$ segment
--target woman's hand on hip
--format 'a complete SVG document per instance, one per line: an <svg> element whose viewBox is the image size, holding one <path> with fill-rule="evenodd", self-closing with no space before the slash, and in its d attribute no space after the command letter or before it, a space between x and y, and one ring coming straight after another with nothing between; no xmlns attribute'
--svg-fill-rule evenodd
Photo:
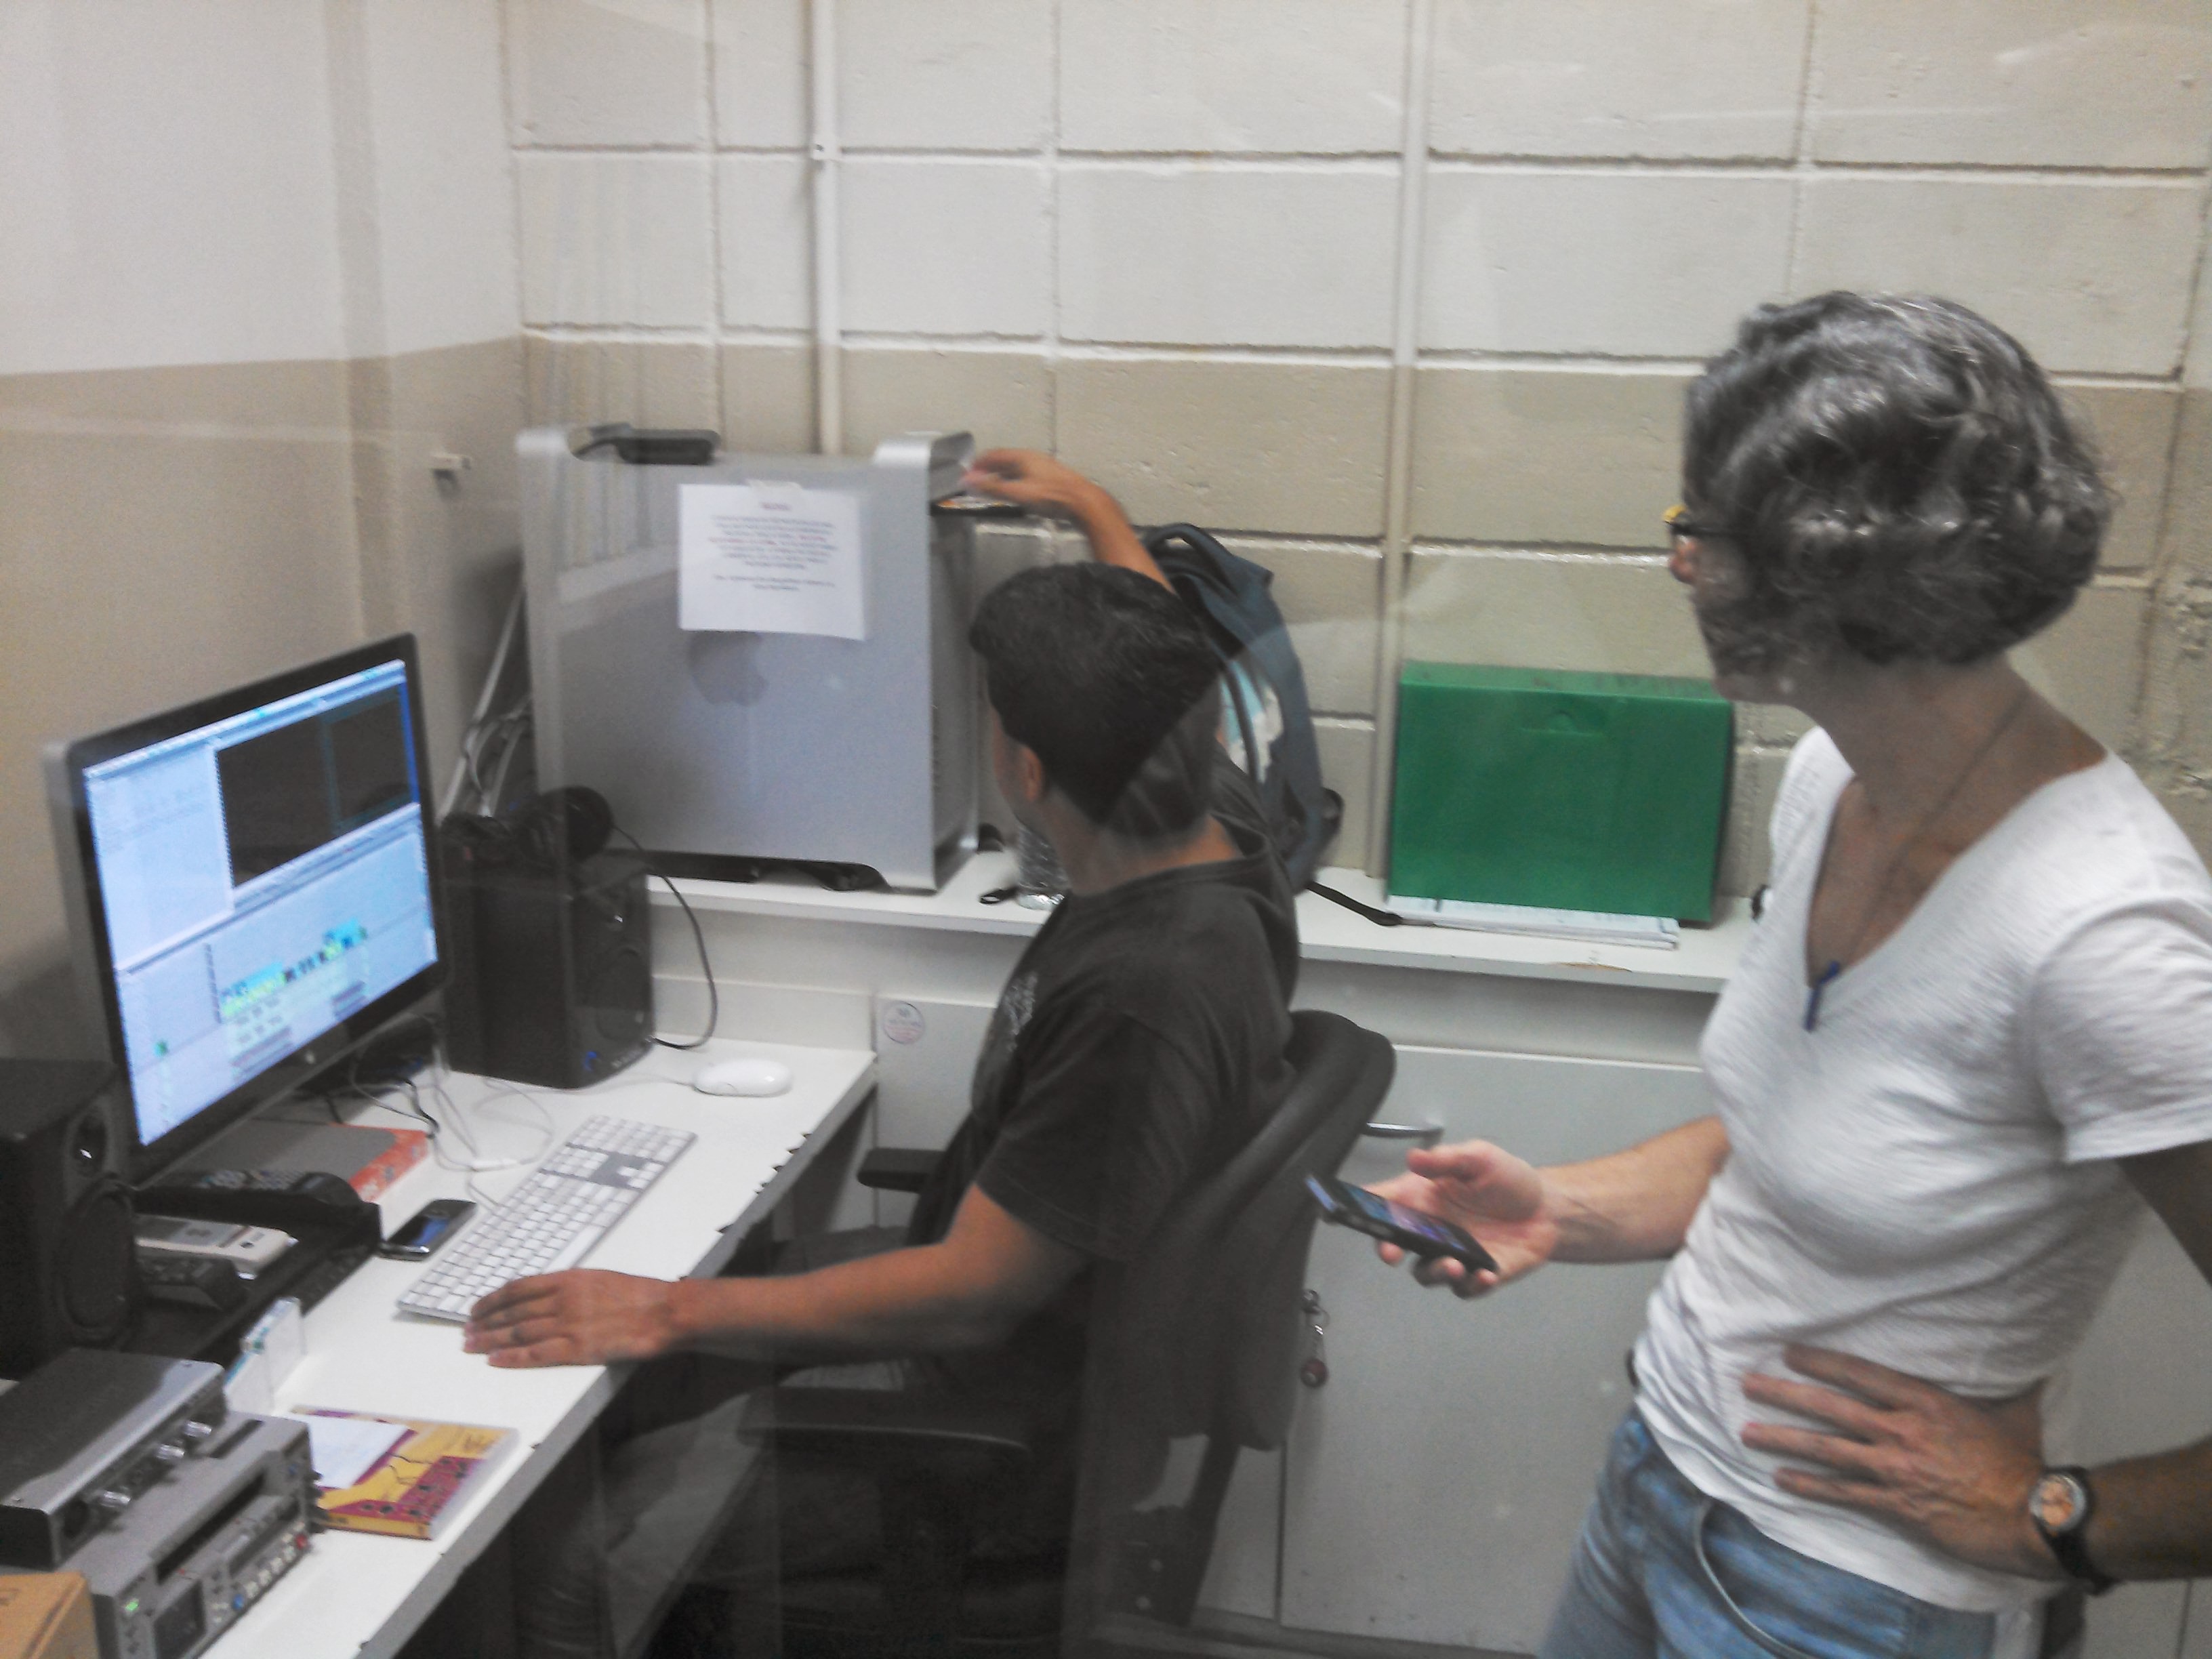
<svg viewBox="0 0 2212 1659"><path fill-rule="evenodd" d="M1475 1297L1533 1271L1551 1258L1560 1237L1542 1175L1528 1163L1490 1143L1476 1140L1432 1149L1416 1149L1408 1153L1407 1172L1372 1188L1379 1195L1414 1210L1449 1220L1474 1237L1498 1263L1498 1272L1472 1271L1454 1257L1415 1258L1413 1275L1424 1285L1449 1286L1462 1298ZM1383 1261L1395 1265L1409 1255L1401 1247L1382 1242L1376 1248Z"/></svg>
<svg viewBox="0 0 2212 1659"><path fill-rule="evenodd" d="M1753 1422L1741 1433L1747 1447L1819 1468L1782 1468L1775 1477L1779 1486L1796 1496L1871 1512L1896 1522L1960 1560L1999 1571L2051 1580L2063 1576L2028 1516L2027 1498L2043 1472L2039 1400L2035 1393L2002 1402L1974 1401L1879 1364L1816 1347L1794 1344L1783 1356L1790 1368L1815 1383L1751 1373L1742 1382L1750 1401L1831 1425L1820 1430Z"/></svg>

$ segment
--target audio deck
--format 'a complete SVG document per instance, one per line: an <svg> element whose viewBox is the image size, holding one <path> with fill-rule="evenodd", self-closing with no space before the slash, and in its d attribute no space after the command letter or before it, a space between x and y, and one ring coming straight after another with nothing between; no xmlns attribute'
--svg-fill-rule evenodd
<svg viewBox="0 0 2212 1659"><path fill-rule="evenodd" d="M104 1659L189 1659L205 1650L252 1607L309 1547L315 1491L307 1425L294 1419L239 1415L216 1437L207 1453L178 1465L69 1559L69 1570L83 1575L91 1590Z"/></svg>
<svg viewBox="0 0 2212 1659"><path fill-rule="evenodd" d="M90 1537L128 1511L145 1491L204 1451L225 1418L222 1371L213 1364L103 1351L66 1350L0 1397L0 1563L40 1571L61 1567Z"/></svg>

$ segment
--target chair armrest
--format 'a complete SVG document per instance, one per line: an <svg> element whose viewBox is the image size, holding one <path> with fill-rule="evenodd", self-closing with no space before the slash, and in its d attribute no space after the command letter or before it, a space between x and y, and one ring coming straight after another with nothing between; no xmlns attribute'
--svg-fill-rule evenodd
<svg viewBox="0 0 2212 1659"><path fill-rule="evenodd" d="M1019 1409L891 1389L782 1386L755 1393L738 1429L741 1437L765 1442L777 1450L835 1458L880 1477L922 1473L947 1484L966 1486L1021 1478L1030 1468L1036 1451L1035 1428Z"/></svg>
<svg viewBox="0 0 2212 1659"><path fill-rule="evenodd" d="M942 1158L939 1152L921 1149L878 1147L867 1152L861 1160L855 1178L861 1186L876 1189L915 1194L920 1193L934 1173Z"/></svg>

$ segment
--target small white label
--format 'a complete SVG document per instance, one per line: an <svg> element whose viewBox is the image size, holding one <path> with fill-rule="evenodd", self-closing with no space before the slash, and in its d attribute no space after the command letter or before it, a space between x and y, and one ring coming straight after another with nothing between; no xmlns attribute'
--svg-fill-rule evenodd
<svg viewBox="0 0 2212 1659"><path fill-rule="evenodd" d="M902 1045L910 1045L921 1040L926 1032L926 1023L919 1008L912 1003L902 1001L885 1005L880 1021L883 1035L888 1041Z"/></svg>

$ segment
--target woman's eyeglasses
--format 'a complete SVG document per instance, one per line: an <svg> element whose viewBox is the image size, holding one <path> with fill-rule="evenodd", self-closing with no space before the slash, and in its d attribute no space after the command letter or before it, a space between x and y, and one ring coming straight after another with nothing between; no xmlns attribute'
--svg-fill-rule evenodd
<svg viewBox="0 0 2212 1659"><path fill-rule="evenodd" d="M1686 506L1679 503L1667 509L1663 518L1672 544L1676 544L1686 538L1706 540L1719 538L1727 533L1717 528L1700 523L1692 518Z"/></svg>

